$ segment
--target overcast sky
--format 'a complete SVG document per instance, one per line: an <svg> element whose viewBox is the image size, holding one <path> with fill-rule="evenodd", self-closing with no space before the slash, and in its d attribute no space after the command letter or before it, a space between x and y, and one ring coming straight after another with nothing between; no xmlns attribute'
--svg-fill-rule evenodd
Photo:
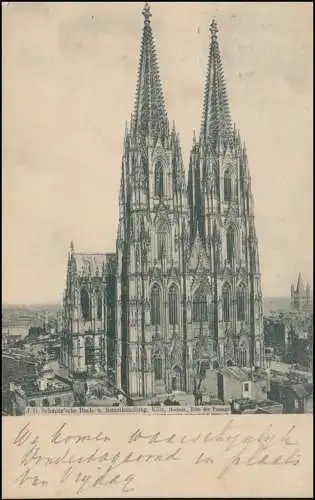
<svg viewBox="0 0 315 500"><path fill-rule="evenodd" d="M60 301L64 287L68 246L72 239L76 250L114 251L118 217L118 194L120 179L122 147L125 123L133 109L143 18L141 14L143 3L13 3L3 9L3 303L44 303ZM263 293L267 296L286 296L299 271L311 282L313 272L312 169L313 104L312 99L312 3L197 3L152 3L152 22L169 119L177 123L187 172L193 129L199 132L208 50L208 24L214 16L219 24L219 39L232 118L240 129L242 138L246 140L255 202L256 227L259 240Z"/></svg>

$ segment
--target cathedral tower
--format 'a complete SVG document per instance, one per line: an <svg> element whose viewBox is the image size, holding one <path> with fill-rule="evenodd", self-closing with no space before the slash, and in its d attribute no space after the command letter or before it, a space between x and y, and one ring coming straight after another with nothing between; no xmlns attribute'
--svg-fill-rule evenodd
<svg viewBox="0 0 315 500"><path fill-rule="evenodd" d="M206 272L209 290L208 304L213 308L213 316L209 326L210 336L213 340L219 365L236 364L249 367L263 366L263 320L262 299L257 237L255 229L253 200L246 148L236 127L232 125L218 41L218 30L216 22L212 21L210 28L210 45L199 143L194 139L190 158L188 188L191 236L192 243L198 241L204 252L209 266Z"/></svg>
<svg viewBox="0 0 315 500"><path fill-rule="evenodd" d="M170 387L187 390L186 362L187 327L186 308L185 252L189 241L189 215L183 165L179 138L174 125L171 131L167 116L150 18L152 14L147 3L143 11L144 20L134 112L126 128L123 150L121 180L119 200L119 222L117 240L117 315L116 384L131 395L144 396L167 391Z"/></svg>

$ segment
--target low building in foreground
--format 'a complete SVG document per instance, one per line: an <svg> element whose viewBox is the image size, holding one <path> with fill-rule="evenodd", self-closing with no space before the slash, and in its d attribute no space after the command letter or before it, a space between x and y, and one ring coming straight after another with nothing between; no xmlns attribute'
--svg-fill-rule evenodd
<svg viewBox="0 0 315 500"><path fill-rule="evenodd" d="M268 400L256 401L258 400L242 399L236 399L231 402L231 413L234 414L283 414L283 404L274 401Z"/></svg>
<svg viewBox="0 0 315 500"><path fill-rule="evenodd" d="M237 367L239 366L230 366L216 371L211 370L207 370L204 377L196 384L196 391L202 395L202 400L209 399L216 399L227 403L235 399L244 399L260 401L267 399L267 395L269 390L269 376L267 372L263 370L253 370Z"/></svg>
<svg viewBox="0 0 315 500"><path fill-rule="evenodd" d="M270 398L283 404L284 413L313 413L313 384L300 380L290 380L288 377L279 376L271 378L269 395Z"/></svg>

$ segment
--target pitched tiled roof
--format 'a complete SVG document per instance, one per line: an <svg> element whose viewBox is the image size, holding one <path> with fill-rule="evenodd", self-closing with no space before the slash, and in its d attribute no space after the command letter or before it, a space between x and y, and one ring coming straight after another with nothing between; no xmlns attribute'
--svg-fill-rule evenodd
<svg viewBox="0 0 315 500"><path fill-rule="evenodd" d="M312 387L304 384L293 384L291 387L292 390L296 395L299 399L305 398L311 395L313 391Z"/></svg>
<svg viewBox="0 0 315 500"><path fill-rule="evenodd" d="M244 370L236 366L231 366L233 367L227 367L223 369L223 374L236 379L242 382L248 381L250 378L249 374Z"/></svg>

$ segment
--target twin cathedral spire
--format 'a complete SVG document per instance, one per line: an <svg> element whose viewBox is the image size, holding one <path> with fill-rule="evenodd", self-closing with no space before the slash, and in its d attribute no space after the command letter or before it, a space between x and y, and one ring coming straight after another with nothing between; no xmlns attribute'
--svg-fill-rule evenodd
<svg viewBox="0 0 315 500"><path fill-rule="evenodd" d="M196 154L209 157L208 166L203 161L198 173L198 167L190 167L188 177L188 192L192 213L192 221L203 209L197 206L200 201L199 187L196 183L204 183L206 178L212 177L214 180L215 162L218 154L229 152L236 153L240 158L245 171L247 163L246 145L241 143L240 133L232 123L218 39L218 27L216 21L212 20L209 31L209 54L206 75L200 132L198 142L194 131L190 164L194 163L194 155ZM147 155L147 147L155 148L158 143L162 147L171 147L173 151L173 163L180 164L173 173L175 185L173 188L185 188L185 180L179 136L176 130L174 121L171 131L167 114L151 22L152 13L147 2L142 12L144 19L144 23L142 35L134 109L131 115L130 124L126 124L125 142L138 147L143 157ZM154 189L154 194L161 195L165 188L162 163L158 163L155 174ZM232 197L233 187L227 175L224 186L224 196L227 201ZM148 167L143 160L142 177L142 183L148 187L149 172ZM202 223L196 225L203 234ZM212 191L219 190L219 186L214 186ZM209 167L211 160L213 167Z"/></svg>

